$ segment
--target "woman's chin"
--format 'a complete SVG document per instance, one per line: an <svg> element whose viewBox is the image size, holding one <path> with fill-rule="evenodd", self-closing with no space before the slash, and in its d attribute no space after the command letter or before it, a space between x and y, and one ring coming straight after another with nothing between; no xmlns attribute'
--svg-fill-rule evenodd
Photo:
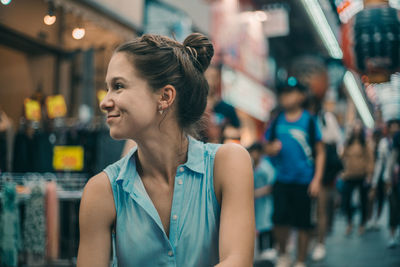
<svg viewBox="0 0 400 267"><path fill-rule="evenodd" d="M110 134L111 138L115 139L116 140L121 140L128 139L124 134L119 131L118 131L114 129L110 128Z"/></svg>

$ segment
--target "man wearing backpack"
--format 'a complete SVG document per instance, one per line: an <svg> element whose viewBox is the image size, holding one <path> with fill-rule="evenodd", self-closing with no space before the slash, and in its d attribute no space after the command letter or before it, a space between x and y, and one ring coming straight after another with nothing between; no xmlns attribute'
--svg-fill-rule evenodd
<svg viewBox="0 0 400 267"><path fill-rule="evenodd" d="M272 123L265 135L267 142L265 146L265 152L271 156L277 172L276 181L273 188L274 208L273 221L275 226L274 230L278 246L279 255L276 267L287 267L291 265L291 261L286 252L287 241L292 228L298 229L297 261L294 267L301 267L305 266L310 235L314 224L312 217L312 198L317 196L320 189L325 159L325 155L320 128L316 121L311 114L303 109L307 93L307 88L296 81L296 83L286 84L278 90L280 104L283 110Z"/></svg>

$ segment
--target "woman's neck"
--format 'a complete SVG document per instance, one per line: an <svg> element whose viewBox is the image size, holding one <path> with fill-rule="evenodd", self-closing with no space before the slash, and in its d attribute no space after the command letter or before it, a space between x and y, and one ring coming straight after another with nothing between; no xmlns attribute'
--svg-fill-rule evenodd
<svg viewBox="0 0 400 267"><path fill-rule="evenodd" d="M143 177L162 177L168 183L172 182L176 172L176 168L187 161L188 143L188 137L178 128L174 129L169 129L172 131L161 131L159 130L155 131L153 135L148 135L144 138L140 140L135 140L138 145L137 159L138 172Z"/></svg>

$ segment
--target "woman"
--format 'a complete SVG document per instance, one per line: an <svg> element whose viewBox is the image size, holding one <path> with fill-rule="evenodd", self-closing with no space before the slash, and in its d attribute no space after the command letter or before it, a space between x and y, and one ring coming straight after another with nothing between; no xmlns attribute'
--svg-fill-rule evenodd
<svg viewBox="0 0 400 267"><path fill-rule="evenodd" d="M368 202L367 193L367 185L371 180L374 164L373 153L371 148L366 139L365 133L363 130L361 123L357 123L354 128L345 146L343 154L344 173L343 174L344 183L343 192L343 202L346 213L347 213L348 225L346 232L348 236L352 230L352 217L353 213L352 200L352 195L355 188L358 187L361 205L361 221L358 233L363 234L365 229L365 225L367 218L367 208Z"/></svg>
<svg viewBox="0 0 400 267"><path fill-rule="evenodd" d="M244 148L232 144L226 145L204 144L191 137L193 127L202 117L207 101L208 86L204 73L213 55L213 47L209 40L201 34L190 34L182 44L163 36L145 35L119 47L110 60L106 78L108 93L100 105L106 112L111 136L116 139L132 139L138 144L126 156L91 179L85 187L80 207L80 242L77 267L100 266L109 266L112 234L115 230L116 259L119 266L252 266L254 235L253 179L250 157Z"/></svg>

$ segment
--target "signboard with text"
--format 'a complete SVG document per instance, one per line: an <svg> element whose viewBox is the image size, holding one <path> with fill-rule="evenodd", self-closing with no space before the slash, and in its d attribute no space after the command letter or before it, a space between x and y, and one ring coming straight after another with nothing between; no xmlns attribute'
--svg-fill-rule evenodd
<svg viewBox="0 0 400 267"><path fill-rule="evenodd" d="M54 146L53 164L53 168L58 171L82 171L84 166L84 150L82 146Z"/></svg>
<svg viewBox="0 0 400 267"><path fill-rule="evenodd" d="M46 99L46 104L48 116L51 119L62 117L66 116L67 110L67 109L64 97L61 95L56 95L52 96L48 96Z"/></svg>
<svg viewBox="0 0 400 267"><path fill-rule="evenodd" d="M41 107L39 102L35 100L27 98L24 101L25 115L26 119L32 121L40 121L41 117Z"/></svg>
<svg viewBox="0 0 400 267"><path fill-rule="evenodd" d="M255 118L261 121L268 121L272 109L274 109L277 104L276 96L272 91L261 84L241 73L232 69L223 66L222 73L222 96L223 100L235 107L244 111Z"/></svg>

